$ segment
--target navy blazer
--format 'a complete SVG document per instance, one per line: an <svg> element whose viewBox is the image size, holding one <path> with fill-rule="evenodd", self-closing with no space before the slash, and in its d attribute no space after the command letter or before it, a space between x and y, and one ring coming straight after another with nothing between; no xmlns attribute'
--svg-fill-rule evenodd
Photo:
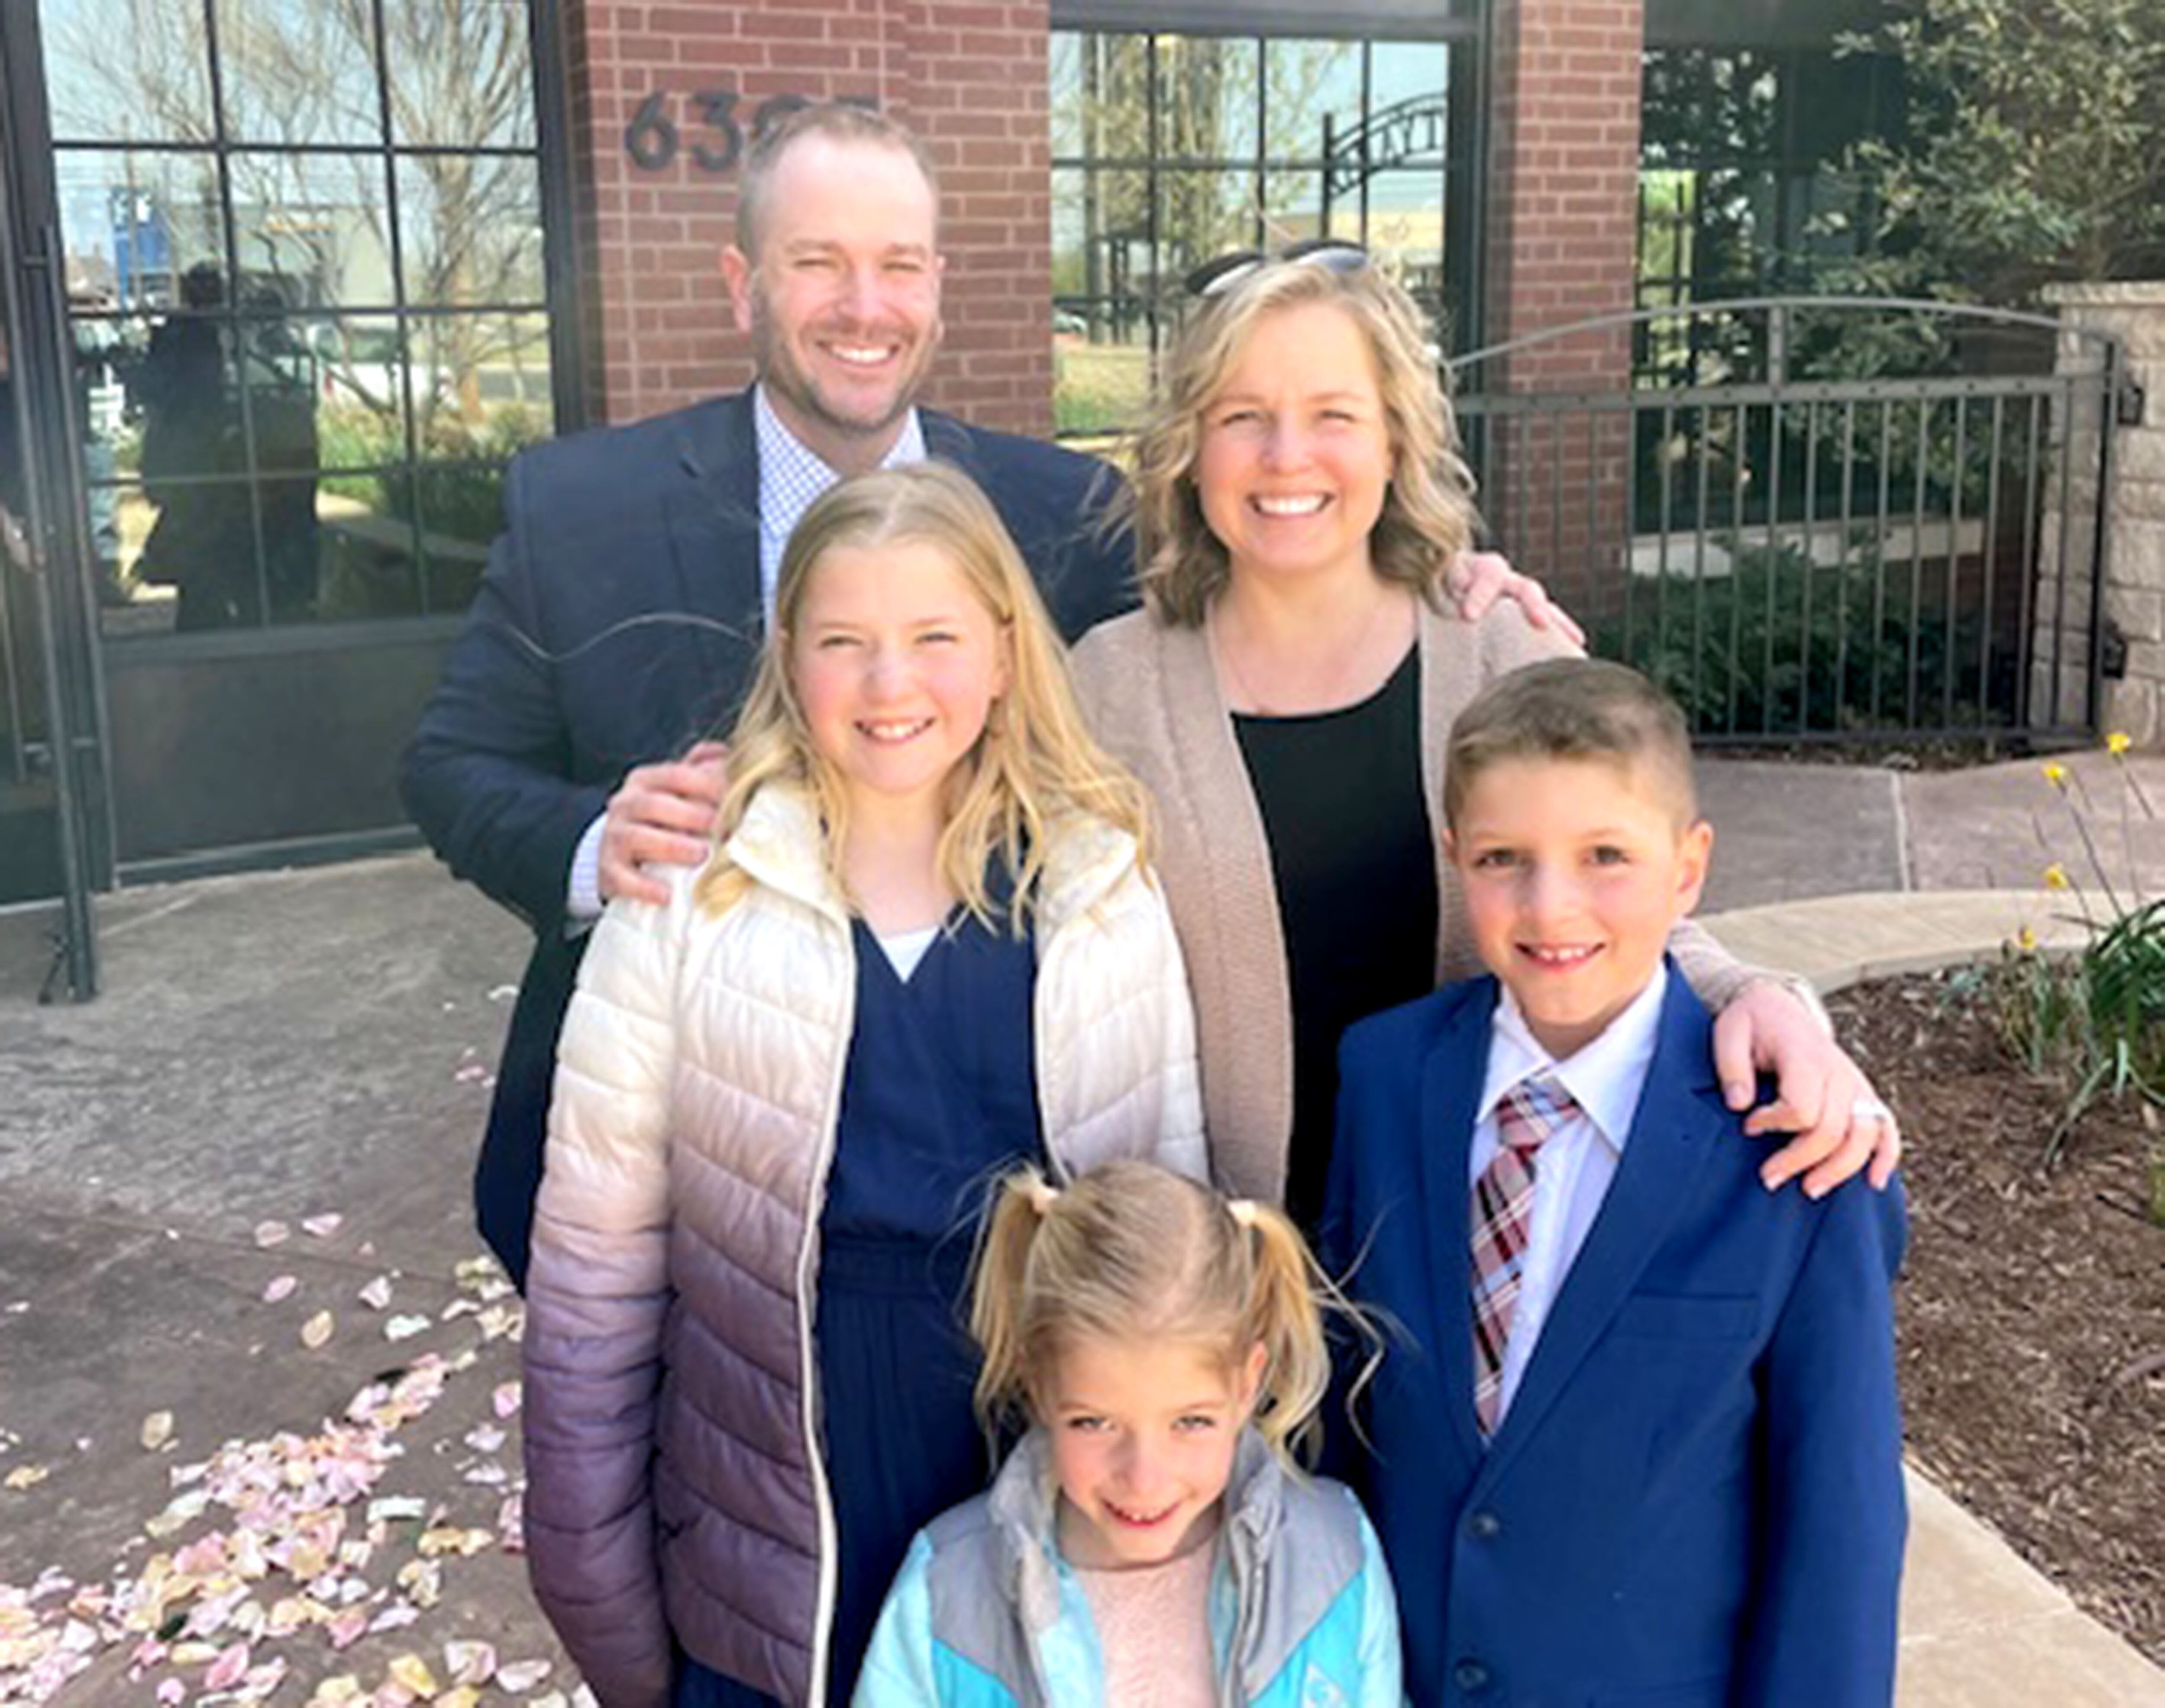
<svg viewBox="0 0 2165 1708"><path fill-rule="evenodd" d="M493 544L482 587L401 764L405 807L451 870L528 920L538 938L514 1008L476 1178L477 1209L483 1236L523 1286L534 1200L539 1187L556 1041L585 937L565 929L570 867L579 840L630 767L678 754L700 735L725 734L753 671L762 635L756 440L751 393L743 392L641 422L577 435L529 448L510 465L504 488L505 529ZM1114 477L1101 461L920 410L928 455L958 465L987 493L1018 543L1063 635L1069 639L1135 604L1130 548L1093 526Z"/></svg>
<svg viewBox="0 0 2165 1708"><path fill-rule="evenodd" d="M1499 989L1492 978L1465 983L1359 1023L1345 1035L1339 1123L1321 1237L1325 1261L1400 1327L1361 1404L1371 1450L1339 1455L1377 1526L1399 1595L1410 1700L1420 1707L1882 1708L1892 1700L1904 1512L1889 1287L1905 1238L1899 1194L1849 1185L1815 1205L1794 1189L1768 1194L1756 1173L1763 1154L1721 1102L1706 1011L1672 967L1648 1078L1610 1191L1561 1289L1502 1426L1484 1448L1472 1401L1468 1157Z"/></svg>

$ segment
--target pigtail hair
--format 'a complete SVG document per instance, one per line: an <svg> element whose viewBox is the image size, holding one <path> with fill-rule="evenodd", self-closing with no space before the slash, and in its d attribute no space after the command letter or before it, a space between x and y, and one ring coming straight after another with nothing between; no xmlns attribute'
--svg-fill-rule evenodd
<svg viewBox="0 0 2165 1708"><path fill-rule="evenodd" d="M1363 1334L1370 1333L1365 1320L1317 1263L1298 1230L1282 1210L1243 1199L1228 1205L1229 1211L1246 1231L1251 1250L1252 1285L1249 1324L1252 1341L1266 1347L1267 1362L1253 1424L1269 1445L1289 1463L1311 1458L1321 1442L1317 1415L1330 1383L1331 1363L1325 1323L1325 1311L1346 1315Z"/></svg>
<svg viewBox="0 0 2165 1708"><path fill-rule="evenodd" d="M989 1441L997 1439L1004 1426L1026 1409L1030 1365L1023 1309L1031 1252L1057 1191L1037 1168L1026 1166L999 1180L977 1245L970 1310L969 1328L984 1357L973 1394L974 1406Z"/></svg>

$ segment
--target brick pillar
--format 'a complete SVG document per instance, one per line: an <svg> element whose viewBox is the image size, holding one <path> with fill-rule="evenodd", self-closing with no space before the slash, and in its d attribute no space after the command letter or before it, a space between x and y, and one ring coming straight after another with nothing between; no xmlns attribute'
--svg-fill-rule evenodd
<svg viewBox="0 0 2165 1708"><path fill-rule="evenodd" d="M2102 720L2106 731L2124 730L2145 749L2165 749L2165 281L2054 287L2046 292L2069 330L2060 336L2060 372L2094 374L2102 357L2098 340L2071 335L2075 329L2116 338L2127 377L2144 389L2147 407L2141 424L2116 428L2110 487L2100 496L2097 489L2099 409L2104 405L2091 392L2054 427L2055 463L2041 530L2031 671L2032 722L2074 722L2083 713L2090 635L2090 588L2095 583L2094 507L2103 503L2110 535L2103 607L2125 646L2122 673L2104 681ZM2055 647L2053 617L2064 608L2065 626ZM2062 511L2073 507L2063 530ZM2059 544L2067 534L2066 561Z"/></svg>
<svg viewBox="0 0 2165 1708"><path fill-rule="evenodd" d="M1491 345L1633 306L1644 0L1494 0L1485 340ZM1520 567L1543 577L1581 617L1593 621L1622 607L1622 575L1628 559L1631 440L1628 413L1500 418L1491 422L1484 509L1500 542ZM1620 326L1520 351L1477 380L1489 393L1625 393L1631 384L1629 329Z"/></svg>
<svg viewBox="0 0 2165 1708"><path fill-rule="evenodd" d="M984 425L1044 434L1051 425L1046 0L975 4L956 0L776 0L741 7L566 0L564 13L577 210L572 240L587 293L585 393L595 419L621 422L672 409L750 382L749 342L733 329L718 257L732 235L738 166L722 164L730 148L727 132L703 119L694 97L708 91L735 93L734 120L749 137L761 103L781 96L868 99L924 136L943 173L946 343L925 399ZM656 92L658 112L677 132L672 159L644 166L627 151L626 132ZM651 124L642 137L658 150L666 145Z"/></svg>

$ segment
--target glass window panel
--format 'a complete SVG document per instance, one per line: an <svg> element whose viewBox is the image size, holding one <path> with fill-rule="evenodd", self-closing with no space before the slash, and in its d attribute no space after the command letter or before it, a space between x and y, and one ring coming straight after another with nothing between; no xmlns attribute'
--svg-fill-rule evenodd
<svg viewBox="0 0 2165 1708"><path fill-rule="evenodd" d="M304 145L381 143L383 139L376 64L372 8L364 4L327 4L322 0L217 0L219 50L227 132L236 141Z"/></svg>
<svg viewBox="0 0 2165 1708"><path fill-rule="evenodd" d="M414 533L412 484L403 471L377 475L326 475L314 483L318 560L314 611L322 621L352 621L419 614L424 609Z"/></svg>
<svg viewBox="0 0 2165 1708"><path fill-rule="evenodd" d="M1151 277L1149 177L1140 171L1064 169L1053 173L1053 224L1056 251L1054 287L1056 293L1098 297L1134 289Z"/></svg>
<svg viewBox="0 0 2165 1708"><path fill-rule="evenodd" d="M174 632L192 632L261 625L262 615L251 483L245 478L162 479L146 472L144 490L156 509L133 567L137 584L165 590L172 602ZM237 424L229 430L230 458L236 466L245 461ZM155 461L148 448L145 461Z"/></svg>
<svg viewBox="0 0 2165 1708"><path fill-rule="evenodd" d="M1073 157L1083 150L1085 129L1083 104L1082 67L1090 38L1077 33L1055 30L1050 37L1048 66L1051 150L1055 158Z"/></svg>
<svg viewBox="0 0 2165 1708"><path fill-rule="evenodd" d="M1149 38L1137 34L1099 34L1084 36L1079 70L1083 155L1091 158L1143 163L1151 159L1151 117L1149 101Z"/></svg>
<svg viewBox="0 0 2165 1708"><path fill-rule="evenodd" d="M1081 335L1055 335L1055 412L1056 432L1063 435L1105 434L1133 428L1142 421L1151 394L1151 361L1146 325L1140 315L1118 316L1093 313L1076 316L1085 329Z"/></svg>
<svg viewBox="0 0 2165 1708"><path fill-rule="evenodd" d="M244 282L240 298L244 305L291 308L388 305L393 299L383 158L374 155L238 153L231 156L236 251Z"/></svg>
<svg viewBox="0 0 2165 1708"><path fill-rule="evenodd" d="M429 316L409 323L414 366L414 396L424 456L504 458L551 434L553 421L546 319L539 314Z"/></svg>
<svg viewBox="0 0 2165 1708"><path fill-rule="evenodd" d="M170 633L175 625L177 588L171 583L144 578L144 551L161 518L160 507L150 498L139 481L124 479L115 484L89 488L89 509L93 539L110 544L110 562L102 556L106 547L101 544L99 603L100 631L108 637L122 638Z"/></svg>
<svg viewBox="0 0 2165 1708"><path fill-rule="evenodd" d="M1277 39L1266 44L1267 150L1274 160L1315 160L1323 156L1327 128L1332 138L1341 138L1358 126L1362 113L1362 47L1360 43Z"/></svg>
<svg viewBox="0 0 2165 1708"><path fill-rule="evenodd" d="M239 477L248 472L239 410L232 325L224 317L176 314L150 324L124 322L118 334L129 354L122 430L113 433L116 475L139 476L152 503L164 505L169 484L216 476ZM187 535L192 529L184 522L175 525L179 535Z"/></svg>
<svg viewBox="0 0 2165 1708"><path fill-rule="evenodd" d="M1160 36L1157 45L1159 121L1156 150L1160 161L1249 160L1256 152L1262 50L1256 40L1203 37Z"/></svg>
<svg viewBox="0 0 2165 1708"><path fill-rule="evenodd" d="M542 303L545 295L539 165L530 157L497 156L400 156L398 166L405 297L409 306Z"/></svg>
<svg viewBox="0 0 2165 1708"><path fill-rule="evenodd" d="M215 161L210 155L66 149L55 153L55 171L70 297L81 305L96 308L157 309L176 303L182 297L182 278L194 268L206 268L194 287L199 300L216 289L213 303L224 299L224 256Z"/></svg>
<svg viewBox="0 0 2165 1708"><path fill-rule="evenodd" d="M1441 290L1445 220L1443 177L1440 170L1376 173L1368 184L1367 244L1372 250L1392 261L1409 288Z"/></svg>
<svg viewBox="0 0 2165 1708"><path fill-rule="evenodd" d="M414 472L424 566L423 592L425 609L431 613L458 613L471 604L486 565L490 542L501 530L503 470L500 464L424 464Z"/></svg>
<svg viewBox="0 0 2165 1708"><path fill-rule="evenodd" d="M384 0L383 19L393 140L399 145L470 148L533 148L536 138L529 0Z"/></svg>
<svg viewBox="0 0 2165 1708"><path fill-rule="evenodd" d="M1442 106L1449 88L1451 50L1446 44L1378 41L1371 44L1370 107L1372 114L1404 103ZM1441 153L1441 131L1438 129L1435 153Z"/></svg>
<svg viewBox="0 0 2165 1708"><path fill-rule="evenodd" d="M261 519L264 583L271 624L287 624L316 620L322 615L320 600L324 546L319 481L311 469L260 479L255 495ZM266 445L266 455L285 456L285 451ZM275 440L279 432L274 411L271 431Z"/></svg>
<svg viewBox="0 0 2165 1708"><path fill-rule="evenodd" d="M1319 169L1272 171L1266 179L1265 192L1272 250L1323 235L1362 241L1358 187L1351 186L1333 198L1326 221L1324 203L1324 175Z"/></svg>
<svg viewBox="0 0 2165 1708"><path fill-rule="evenodd" d="M1191 271L1232 250L1254 249L1257 240L1258 188L1253 171L1166 171L1157 174L1160 275L1164 287L1176 290Z"/></svg>
<svg viewBox="0 0 2165 1708"><path fill-rule="evenodd" d="M255 371L266 391L296 397L304 387L313 401L317 465L331 470L367 467L406 459L407 362L399 344L398 321L388 316L296 317L263 329L271 348Z"/></svg>
<svg viewBox="0 0 2165 1708"><path fill-rule="evenodd" d="M214 137L208 40L202 7L178 0L44 0L39 16L55 140L208 143Z"/></svg>

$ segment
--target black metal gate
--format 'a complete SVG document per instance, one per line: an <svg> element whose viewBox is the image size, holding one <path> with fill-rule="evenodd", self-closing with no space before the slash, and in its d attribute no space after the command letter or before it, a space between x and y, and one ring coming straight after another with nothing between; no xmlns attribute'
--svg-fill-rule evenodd
<svg viewBox="0 0 2165 1708"><path fill-rule="evenodd" d="M2110 547L2108 493L2125 376L2114 340L2038 316L1899 299L1756 298L1607 317L1538 333L1456 361L1459 409L1491 532L1519 566L1541 576L1588 624L1594 651L1646 669L1681 700L1705 743L1854 742L1989 736L2055 744L2095 736L2107 635L2099 612ZM1675 380L1625 388L1633 371ZM1616 376L1613 390L1588 383L1588 375Z"/></svg>

